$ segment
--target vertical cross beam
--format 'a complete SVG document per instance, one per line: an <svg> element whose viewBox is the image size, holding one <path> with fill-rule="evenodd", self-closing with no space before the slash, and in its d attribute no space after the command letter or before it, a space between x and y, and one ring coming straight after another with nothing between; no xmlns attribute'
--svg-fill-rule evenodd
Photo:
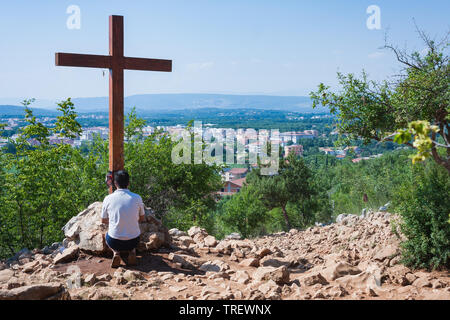
<svg viewBox="0 0 450 320"><path fill-rule="evenodd" d="M109 16L109 53L111 57L111 64L109 80L109 166L109 170L113 172L124 169L124 158L123 154L124 146L124 63L124 43L123 20L123 16Z"/></svg>
<svg viewBox="0 0 450 320"><path fill-rule="evenodd" d="M124 57L124 43L123 16L109 16L109 56L66 53L55 53L55 65L60 66L82 67L99 68L108 68L110 72L109 83L109 168L113 173L124 168L124 154L123 156L124 145L124 69L137 70L172 72L172 60L152 59L128 57ZM109 191L112 193L114 187L110 187Z"/></svg>

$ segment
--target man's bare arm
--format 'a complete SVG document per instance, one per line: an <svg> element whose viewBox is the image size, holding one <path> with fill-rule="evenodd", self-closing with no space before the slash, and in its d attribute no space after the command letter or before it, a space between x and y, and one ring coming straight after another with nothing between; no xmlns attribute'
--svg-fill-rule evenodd
<svg viewBox="0 0 450 320"><path fill-rule="evenodd" d="M108 225L109 223L109 219L107 218L103 218L101 219L102 223L103 224L104 224Z"/></svg>
<svg viewBox="0 0 450 320"><path fill-rule="evenodd" d="M145 215L140 215L139 218L139 223L145 222Z"/></svg>

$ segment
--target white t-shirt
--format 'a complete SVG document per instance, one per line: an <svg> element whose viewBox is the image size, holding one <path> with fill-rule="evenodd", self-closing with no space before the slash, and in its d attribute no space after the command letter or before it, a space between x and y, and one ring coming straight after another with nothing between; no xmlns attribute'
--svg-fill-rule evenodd
<svg viewBox="0 0 450 320"><path fill-rule="evenodd" d="M140 235L140 230L138 221L139 217L145 215L144 206L141 196L132 192L127 189L119 189L104 198L101 215L102 219L109 218L109 224L108 233L111 238L122 240L128 240L136 238Z"/></svg>

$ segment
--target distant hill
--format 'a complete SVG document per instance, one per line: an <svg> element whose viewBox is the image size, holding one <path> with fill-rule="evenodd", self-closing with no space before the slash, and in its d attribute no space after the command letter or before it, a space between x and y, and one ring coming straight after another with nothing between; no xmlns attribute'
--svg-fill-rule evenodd
<svg viewBox="0 0 450 320"><path fill-rule="evenodd" d="M312 109L310 97L300 96L281 96L259 95L242 95L220 94L193 94L154 94L134 95L125 97L125 109L128 110L133 107L142 113L181 110L192 110L206 108L235 109L252 109L275 110L291 111L303 113L322 113L328 111L323 108L317 109ZM72 98L78 113L108 112L108 97L94 97L90 98ZM56 101L38 99L31 105L41 109L56 110ZM4 98L0 98L0 105L15 105L20 99Z"/></svg>
<svg viewBox="0 0 450 320"><path fill-rule="evenodd" d="M0 116L23 116L25 115L24 106L7 105L0 105ZM31 107L32 111L33 109L33 114L37 116L54 116L58 114L58 112L56 111L38 108L35 108Z"/></svg>
<svg viewBox="0 0 450 320"><path fill-rule="evenodd" d="M252 109L269 110L290 111L302 113L326 113L328 110L324 108L313 109L311 101L309 97L301 96L281 96L259 95L241 95L219 94L154 94L134 95L125 97L125 112L129 111L132 107L136 107L139 114L157 113L184 110L195 110L208 108L227 109ZM108 97L94 97L90 98L71 98L78 113L87 113L108 112ZM38 115L45 115L49 112L56 112L56 103L53 103L49 100L38 100L32 104ZM10 114L19 111L19 114L23 114L23 107L12 105L9 101L13 99L4 99L0 98L0 114Z"/></svg>
<svg viewBox="0 0 450 320"><path fill-rule="evenodd" d="M144 95L134 95L125 98L125 109L129 109L133 107L140 111L148 112L157 111L165 111L187 109L216 108L225 109L243 109L248 108L253 109L280 110L293 111L306 113L315 112L324 112L324 110L314 110L311 106L311 101L309 97L297 96L276 96L254 95L236 95L214 94L146 94ZM79 112L96 112L108 110L108 97L98 97L96 98L76 98L72 99L76 107Z"/></svg>

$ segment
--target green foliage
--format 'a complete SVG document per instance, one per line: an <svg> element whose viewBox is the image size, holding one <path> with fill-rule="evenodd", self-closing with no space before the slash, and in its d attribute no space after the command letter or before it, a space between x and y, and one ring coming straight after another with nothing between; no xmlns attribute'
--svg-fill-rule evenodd
<svg viewBox="0 0 450 320"><path fill-rule="evenodd" d="M24 104L26 108L26 119L29 125L24 127L16 144L17 154L1 154L0 205L0 234L0 256L11 254L24 247L30 248L41 247L62 239L61 227L73 216L90 204L98 199L99 195L107 194L102 182L104 173L99 171L96 165L97 159L93 154L83 158L78 151L70 146L62 144L51 146L48 141L50 130L37 121L28 105L32 102L28 99ZM63 112L62 116L58 118L57 127L63 130L64 135L71 136L77 132L76 117L72 112ZM40 143L31 147L28 139L33 139ZM63 106L69 106L70 101L66 101L61 108L70 111Z"/></svg>
<svg viewBox="0 0 450 320"><path fill-rule="evenodd" d="M128 141L134 138L138 140L142 139L143 135L143 131L142 131L146 123L145 119L139 118L137 116L135 107L133 107L127 117L128 124L125 126L124 131L124 138Z"/></svg>
<svg viewBox="0 0 450 320"><path fill-rule="evenodd" d="M328 85L320 84L317 91L310 94L315 108L319 105L328 107L331 113L337 116L337 128L341 134L346 135L345 139L356 139L360 136L367 144L373 139L379 141L392 141L395 136L395 141L417 149L417 154L413 158L414 162L421 161L431 155L438 164L444 166L450 173L450 132L449 128L450 112L450 72L447 41L438 44L428 38L422 31L418 30L420 36L427 46L428 52L423 56L416 52L409 54L388 45L384 47L392 50L404 68L403 72L396 83L370 81L364 71L360 79L352 74L345 75L338 73L339 84L343 88L338 92L333 92ZM441 144L437 136L437 128L441 137ZM440 154L439 149L448 155ZM411 143L413 136L415 141Z"/></svg>
<svg viewBox="0 0 450 320"><path fill-rule="evenodd" d="M72 103L70 98L66 99L68 100L58 103L58 108L56 109L64 114L62 116L58 116L54 131L57 132L60 137L68 138L72 139L77 137L81 134L82 130L80 123L76 120L77 116L76 112L74 110L74 104Z"/></svg>
<svg viewBox="0 0 450 320"><path fill-rule="evenodd" d="M28 99L21 102L25 108L25 119L28 125L21 130L20 137L18 140L18 146L22 148L29 146L28 139L32 139L36 140L40 144L47 147L49 143L48 138L52 132L48 128L41 123L37 121L36 117L34 116L32 111L29 107L32 102L34 102L34 99Z"/></svg>
<svg viewBox="0 0 450 320"><path fill-rule="evenodd" d="M220 217L226 229L227 233L238 232L244 237L256 236L262 233L266 221L268 217L266 213L266 209L259 198L258 190L253 186L251 185L240 190L241 191L224 204L223 213Z"/></svg>
<svg viewBox="0 0 450 320"><path fill-rule="evenodd" d="M334 216L344 213L360 214L363 208L369 208L376 210L381 206L393 200L395 192L403 183L406 175L410 174L411 168L409 158L411 151L399 150L384 155L381 157L354 163L346 159L338 161L332 165L326 165L326 160L322 159L316 166L315 183L321 187L324 192L328 194ZM368 201L364 203L363 198L365 193L368 197Z"/></svg>
<svg viewBox="0 0 450 320"><path fill-rule="evenodd" d="M221 183L217 167L204 164L173 164L171 157L172 148L175 144L167 134L159 135L155 133L141 142L129 143L125 145L125 159L126 167L131 177L130 190L141 195L145 204L154 210L157 215L164 216L172 208L188 208L199 201L205 205L210 206L214 201L212 192L219 190ZM191 210L192 216L192 223L198 221L199 215Z"/></svg>
<svg viewBox="0 0 450 320"><path fill-rule="evenodd" d="M450 225L448 222L448 217L450 210L450 180L446 171L442 168L431 162L427 161L426 163L416 166L396 195L396 209L402 218L401 231L408 238L402 245L402 250L403 262L411 267L420 268L427 268L450 267Z"/></svg>
<svg viewBox="0 0 450 320"><path fill-rule="evenodd" d="M433 126L427 121L413 121L408 124L408 129L403 129L399 130L399 133L395 136L394 141L401 144L410 141L414 136L414 141L413 145L417 148L418 152L412 158L413 164L417 162L423 161L427 158L431 156L431 152L433 145L433 141L430 137L430 133L436 134L439 130L438 126Z"/></svg>
<svg viewBox="0 0 450 320"><path fill-rule="evenodd" d="M259 174L259 171L249 177L249 184L253 184L257 188L259 197L261 201L268 210L277 208L281 208L286 225L284 226L289 230L292 226L287 211L287 204L298 204L300 209L300 203L306 203L310 201L313 196L318 192L313 188L312 177L312 173L301 158L290 155L286 160L280 161L279 171L278 174L271 176L264 176ZM303 205L305 212L309 211L307 206ZM303 214L302 209L298 214Z"/></svg>

